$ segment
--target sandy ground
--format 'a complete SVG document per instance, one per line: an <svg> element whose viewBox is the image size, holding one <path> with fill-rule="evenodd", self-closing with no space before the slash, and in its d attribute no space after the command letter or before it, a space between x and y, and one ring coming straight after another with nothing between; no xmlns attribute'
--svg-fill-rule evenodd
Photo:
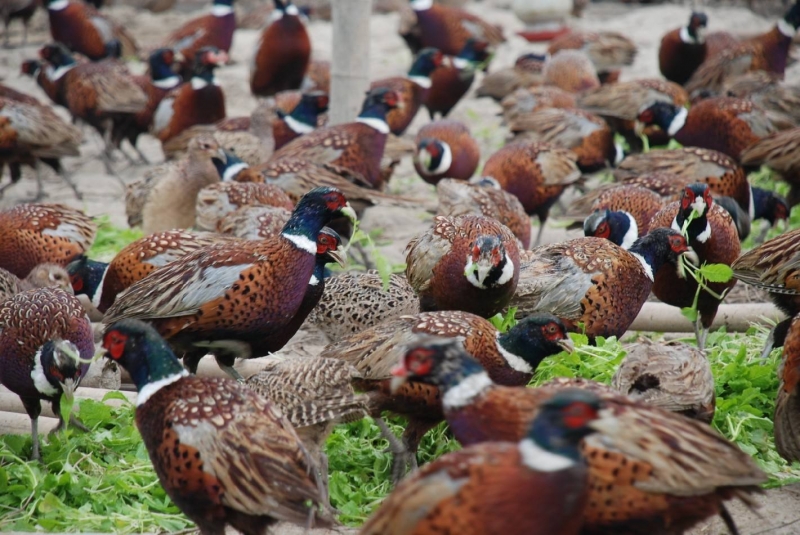
<svg viewBox="0 0 800 535"><path fill-rule="evenodd" d="M659 76L656 60L659 41L664 33L685 23L690 8L677 5L638 7L607 3L591 4L582 18L570 22L575 28L620 31L632 38L640 48L635 63L623 71L623 79ZM79 202L55 174L45 169L47 200L61 202L83 209L91 215L107 214L115 225L126 225L123 187L117 179L106 174L98 157L102 142L93 131L86 130L80 157L65 160L85 197ZM800 518L799 487L788 487L767 492L761 500L764 505L760 518L734 505L732 511L743 533L799 533L800 527L795 522ZM381 251L393 262L403 262L403 248L409 239L427 227L431 214L402 208L366 211L363 221L364 230L381 230ZM247 85L249 60L259 33L255 30L238 30L234 40L231 64L217 73L226 92L228 116L247 115L257 104ZM404 73L412 56L396 32L398 14L374 15L371 22L370 64L372 79ZM183 0L174 11L157 15L120 5L108 9L110 16L125 22L140 43L156 44L170 30L197 13L198 0ZM498 117L499 106L491 101L468 97L457 106L450 116L470 125L481 146L483 161L502 145L507 134ZM27 46L0 51L0 76L4 83L48 101L32 79L19 76L19 65L25 59L36 57L36 50L48 39L46 14L40 11L35 17ZM485 1L468 5L470 10L505 28L508 41L498 49L492 69L511 65L519 53L542 50L544 45L531 45L513 34L523 26L500 2ZM742 8L709 7L710 30L728 30L750 34L768 29L772 23ZM417 178L409 161L405 161L398 169L389 186L390 191L415 196L435 197L434 189ZM309 26L316 59L330 59L331 23L313 20ZM26 170L24 179L0 200L0 208L10 207L36 192L32 171ZM301 333L283 351L308 355L317 353L325 341L310 333ZM121 159L114 165L123 182L133 182L144 173L146 167L130 167ZM162 161L160 146L155 139L146 136L139 141L143 151L153 163ZM548 227L544 236L545 243L579 234ZM428 121L427 114L420 113L407 134L411 136ZM800 82L800 66L795 65L787 70L787 81ZM722 533L725 529L716 521L696 533ZM14 23L12 30L12 44L21 43L21 27ZM131 66L135 71L143 68L142 64Z"/></svg>

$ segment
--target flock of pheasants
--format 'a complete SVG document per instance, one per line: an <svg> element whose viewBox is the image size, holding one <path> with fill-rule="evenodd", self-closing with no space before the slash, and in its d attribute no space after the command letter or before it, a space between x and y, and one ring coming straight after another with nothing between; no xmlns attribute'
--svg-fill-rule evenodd
<svg viewBox="0 0 800 535"><path fill-rule="evenodd" d="M781 83L800 16L796 2L769 32L745 39L724 32L706 33L707 16L691 12L687 25L664 35L658 54L662 79L619 81L619 69L632 63L637 47L618 32L570 32L554 37L546 55L524 54L508 70L489 69L494 49L504 38L502 30L459 8L418 0L402 7L401 34L415 55L407 75L373 81L355 122L325 127L330 66L312 59L304 11L282 0L262 12L265 22L251 65L250 90L265 101L248 117L226 117L225 98L214 72L226 64L236 24L231 0L214 0L210 14L190 21L155 48L144 52L122 26L82 0L46 0L52 39L21 67L74 121L67 124L49 104L0 84L0 161L17 183L24 165L35 168L42 198L41 163L53 169L80 194L60 159L78 155L84 122L103 136L105 168L113 175L115 151L139 164L138 138L147 133L160 139L167 162L150 168L125 191L128 221L145 232L107 264L87 257L98 227L87 215L59 204L26 202L0 214L0 382L20 397L32 421L32 459L41 458L36 421L46 400L58 416L62 395L72 397L95 354L95 331L107 357L121 364L138 390L136 421L160 481L173 501L205 533L223 533L226 524L246 533L261 533L278 520L323 527L337 524L328 499L324 441L336 423L374 417L393 451L396 488L361 529L367 534L467 534L680 533L718 513L733 534L737 529L723 502L735 497L750 505L766 477L750 457L711 429L715 383L703 348L718 307L737 280L763 288L788 317L771 332L765 352L784 347L774 429L777 449L786 460L800 460L800 230L787 232L742 254L740 246L754 220L783 221L800 198L800 88ZM410 156L420 178L436 186L439 203L431 228L408 243L405 274L382 278L378 271L330 273L325 266L343 262L343 235L366 206L424 207L425 201L382 192L399 160ZM542 359L573 349L568 332L621 337L652 293L668 305L697 308L697 345L644 343L631 346L610 387L582 379L558 379L538 388L525 388ZM514 139L488 158L478 177L479 147L466 125L445 118L478 78L477 96L497 100ZM566 215L584 221L585 238L531 247L531 215L543 226L551 208L570 186L583 192ZM303 325L318 327L331 342L318 357L268 360L254 376L241 378L233 362L278 352ZM464 449L417 468L416 451L424 434L443 420ZM747 173L765 164L792 186L788 199L748 184ZM27 26L38 0L6 0L0 8L6 23L20 17ZM733 279L696 280L702 263L731 266ZM515 306L519 322L502 334L486 319ZM207 353L234 379L193 375ZM422 106L432 118L413 139L402 136ZM398 439L379 417L386 411L409 420ZM591 187L587 174L611 168L615 183ZM146 75L132 75L124 60L137 54L149 63ZM674 139L683 149L642 150ZM613 141L618 133L628 142L625 151Z"/></svg>

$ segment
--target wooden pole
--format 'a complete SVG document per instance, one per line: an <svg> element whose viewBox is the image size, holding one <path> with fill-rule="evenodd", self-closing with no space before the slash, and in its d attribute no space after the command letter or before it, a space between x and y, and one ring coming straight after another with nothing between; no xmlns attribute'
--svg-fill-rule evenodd
<svg viewBox="0 0 800 535"><path fill-rule="evenodd" d="M329 123L334 125L353 121L359 112L369 85L369 26L371 11L371 0L336 0L332 3L333 32L331 78L331 103L329 115Z"/></svg>

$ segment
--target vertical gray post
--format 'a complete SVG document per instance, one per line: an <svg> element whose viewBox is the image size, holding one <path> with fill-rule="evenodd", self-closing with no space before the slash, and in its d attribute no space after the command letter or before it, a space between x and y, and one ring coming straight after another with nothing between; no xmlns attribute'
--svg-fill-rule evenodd
<svg viewBox="0 0 800 535"><path fill-rule="evenodd" d="M371 0L332 0L333 35L331 72L331 86L329 124L338 124L353 121L359 112L369 83L369 26L371 11Z"/></svg>

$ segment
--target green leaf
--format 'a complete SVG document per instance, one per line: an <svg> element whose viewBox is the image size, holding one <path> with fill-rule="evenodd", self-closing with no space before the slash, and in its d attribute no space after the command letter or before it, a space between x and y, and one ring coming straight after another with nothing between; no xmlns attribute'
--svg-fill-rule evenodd
<svg viewBox="0 0 800 535"><path fill-rule="evenodd" d="M721 283L728 282L733 276L733 270L728 265L722 264L704 264L700 269L700 274L710 282L715 283Z"/></svg>
<svg viewBox="0 0 800 535"><path fill-rule="evenodd" d="M682 307L681 310L681 314L685 317L691 322L696 322L698 317L698 312L696 307Z"/></svg>
<svg viewBox="0 0 800 535"><path fill-rule="evenodd" d="M70 421L70 417L74 403L74 397L67 398L67 396L62 393L60 403L60 415L64 423L64 429L67 429Z"/></svg>

